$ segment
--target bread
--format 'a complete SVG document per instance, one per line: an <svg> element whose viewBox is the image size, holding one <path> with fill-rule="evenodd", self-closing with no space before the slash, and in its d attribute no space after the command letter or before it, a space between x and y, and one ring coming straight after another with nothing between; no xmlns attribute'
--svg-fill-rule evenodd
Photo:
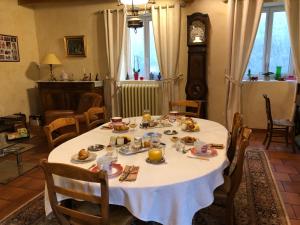
<svg viewBox="0 0 300 225"><path fill-rule="evenodd" d="M78 159L80 160L84 160L88 158L89 156L89 151L88 151L85 149L81 149L78 153Z"/></svg>

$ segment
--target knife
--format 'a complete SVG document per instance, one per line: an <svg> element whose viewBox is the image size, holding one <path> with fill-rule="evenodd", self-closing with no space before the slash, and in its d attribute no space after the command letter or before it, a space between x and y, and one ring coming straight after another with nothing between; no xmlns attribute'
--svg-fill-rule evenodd
<svg viewBox="0 0 300 225"><path fill-rule="evenodd" d="M205 157L197 156L192 156L188 155L189 158L191 158L203 160L209 161L209 159Z"/></svg>

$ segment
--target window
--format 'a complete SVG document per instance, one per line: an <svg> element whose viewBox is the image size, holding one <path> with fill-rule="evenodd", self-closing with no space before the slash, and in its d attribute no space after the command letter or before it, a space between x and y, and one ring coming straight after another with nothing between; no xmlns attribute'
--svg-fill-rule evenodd
<svg viewBox="0 0 300 225"><path fill-rule="evenodd" d="M139 76L145 79L156 79L159 72L159 68L155 46L153 28L151 19L151 15L144 15L143 18L144 26L135 30L133 29L128 29L128 73L131 79L133 79L133 70L137 70L140 69Z"/></svg>
<svg viewBox="0 0 300 225"><path fill-rule="evenodd" d="M245 72L244 80L248 80L248 70L250 69L252 75L260 75L258 79L263 79L262 73L269 72L275 73L277 65L282 67L281 73L286 74L293 73L291 49L289 35L286 13L284 10L284 6L276 6L265 6L262 13L256 37L247 68Z"/></svg>

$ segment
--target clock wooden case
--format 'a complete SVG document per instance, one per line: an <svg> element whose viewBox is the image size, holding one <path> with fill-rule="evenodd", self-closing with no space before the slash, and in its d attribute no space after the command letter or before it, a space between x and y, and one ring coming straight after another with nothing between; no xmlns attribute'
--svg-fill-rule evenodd
<svg viewBox="0 0 300 225"><path fill-rule="evenodd" d="M187 34L188 56L188 66L187 81L185 89L187 98L189 100L199 100L203 101L201 108L200 117L203 118L207 118L207 96L208 92L207 81L207 63L206 56L207 58L208 36L208 32L209 18L207 14L195 13L187 17Z"/></svg>

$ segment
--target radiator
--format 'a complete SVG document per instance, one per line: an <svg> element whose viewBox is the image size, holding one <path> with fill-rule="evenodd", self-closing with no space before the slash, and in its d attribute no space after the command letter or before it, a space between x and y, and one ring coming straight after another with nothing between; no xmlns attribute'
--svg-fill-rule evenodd
<svg viewBox="0 0 300 225"><path fill-rule="evenodd" d="M160 103L162 98L158 96L160 96L160 88L159 84L148 84L142 83L144 84L121 84L121 102L122 116L125 117L141 116L144 110L149 110L152 115L160 115Z"/></svg>

